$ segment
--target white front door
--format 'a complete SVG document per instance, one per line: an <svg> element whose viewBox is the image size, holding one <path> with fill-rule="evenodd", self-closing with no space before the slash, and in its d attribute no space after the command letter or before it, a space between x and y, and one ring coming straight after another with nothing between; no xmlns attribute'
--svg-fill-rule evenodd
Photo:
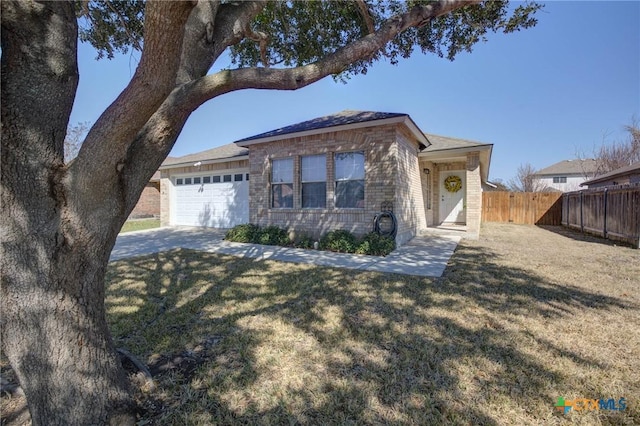
<svg viewBox="0 0 640 426"><path fill-rule="evenodd" d="M439 218L442 223L466 223L466 208L465 197L466 191L465 170L449 171L441 172L440 177L440 199Z"/></svg>

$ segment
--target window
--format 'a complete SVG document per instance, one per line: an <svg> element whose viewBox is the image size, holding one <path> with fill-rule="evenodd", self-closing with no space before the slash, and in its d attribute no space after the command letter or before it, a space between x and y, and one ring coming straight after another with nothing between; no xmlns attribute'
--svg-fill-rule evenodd
<svg viewBox="0 0 640 426"><path fill-rule="evenodd" d="M183 185L183 179L181 178L177 178L176 181L176 185Z"/></svg>
<svg viewBox="0 0 640 426"><path fill-rule="evenodd" d="M237 182L242 181L243 179L243 174L235 174L234 177L234 181Z"/></svg>
<svg viewBox="0 0 640 426"><path fill-rule="evenodd" d="M250 176L248 172L246 175L246 179L244 180L249 181L249 176Z"/></svg>
<svg viewBox="0 0 640 426"><path fill-rule="evenodd" d="M326 207L326 155L315 155L313 156L305 156L301 157L301 190L302 208L322 208Z"/></svg>
<svg viewBox="0 0 640 426"><path fill-rule="evenodd" d="M567 177L553 177L553 183L566 183L567 181Z"/></svg>
<svg viewBox="0 0 640 426"><path fill-rule="evenodd" d="M196 184L200 184L201 182L201 177L194 177L193 179L193 183Z"/></svg>
<svg viewBox="0 0 640 426"><path fill-rule="evenodd" d="M211 183L211 176L204 176L203 179L203 183Z"/></svg>
<svg viewBox="0 0 640 426"><path fill-rule="evenodd" d="M212 182L215 183L220 183L221 181L221 176L217 175L219 176L213 176L212 178Z"/></svg>
<svg viewBox="0 0 640 426"><path fill-rule="evenodd" d="M223 182L231 182L232 180L232 176L230 175L224 175L223 178Z"/></svg>
<svg viewBox="0 0 640 426"><path fill-rule="evenodd" d="M348 153L336 153L334 158L335 160L335 208L364 208L364 179L365 175L364 166L364 152L350 152Z"/></svg>
<svg viewBox="0 0 640 426"><path fill-rule="evenodd" d="M293 158L288 158L286 159L282 159L272 160L271 181L271 190L272 208L293 208Z"/></svg>
<svg viewBox="0 0 640 426"><path fill-rule="evenodd" d="M188 185L192 184L192 178L188 177L190 178L186 178L184 179L185 185Z"/></svg>

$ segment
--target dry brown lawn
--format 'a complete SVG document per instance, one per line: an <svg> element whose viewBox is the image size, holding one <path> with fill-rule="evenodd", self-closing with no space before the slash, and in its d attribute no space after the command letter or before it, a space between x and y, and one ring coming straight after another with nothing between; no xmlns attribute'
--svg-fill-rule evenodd
<svg viewBox="0 0 640 426"><path fill-rule="evenodd" d="M246 259L180 250L110 264L107 306L116 344L131 351L150 366L157 388L139 387L137 395L145 410L139 424L196 425L223 424L532 424L640 424L640 251L554 228L513 225L486 224L479 241L462 241L442 278L430 279ZM627 409L619 412L604 410L561 413L553 407L557 398L626 399Z"/></svg>

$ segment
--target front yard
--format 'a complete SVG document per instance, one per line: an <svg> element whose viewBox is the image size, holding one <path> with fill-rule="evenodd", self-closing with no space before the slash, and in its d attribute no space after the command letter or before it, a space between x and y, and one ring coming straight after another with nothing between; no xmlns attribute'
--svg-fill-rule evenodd
<svg viewBox="0 0 640 426"><path fill-rule="evenodd" d="M640 424L640 251L597 242L556 228L552 231L531 226L487 224L479 241L462 241L442 278L430 279L255 260L181 250L111 264L108 274L107 308L116 345L129 350L149 365L158 388L139 387L138 397L146 409L140 424L519 424ZM625 411L575 411L563 414L553 406L559 398L626 399Z"/></svg>
<svg viewBox="0 0 640 426"><path fill-rule="evenodd" d="M120 233L124 233L128 232L144 230L156 228L160 227L160 219L152 218L146 219L134 219L126 221L121 229Z"/></svg>

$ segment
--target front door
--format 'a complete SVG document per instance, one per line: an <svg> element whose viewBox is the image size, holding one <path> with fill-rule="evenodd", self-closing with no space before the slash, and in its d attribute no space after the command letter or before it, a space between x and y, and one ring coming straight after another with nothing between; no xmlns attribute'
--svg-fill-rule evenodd
<svg viewBox="0 0 640 426"><path fill-rule="evenodd" d="M461 170L459 171L445 171L440 173L440 201L439 218L442 223L455 223L466 224L466 209L465 196L466 190L465 171Z"/></svg>

